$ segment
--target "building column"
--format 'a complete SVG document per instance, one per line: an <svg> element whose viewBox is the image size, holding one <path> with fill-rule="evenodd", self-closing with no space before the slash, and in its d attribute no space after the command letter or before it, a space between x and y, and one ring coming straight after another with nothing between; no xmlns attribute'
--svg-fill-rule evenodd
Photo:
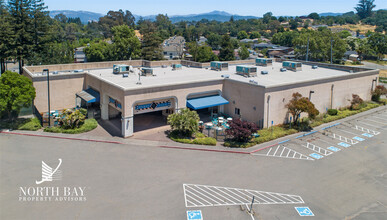
<svg viewBox="0 0 387 220"><path fill-rule="evenodd" d="M218 110L220 114L221 113L224 113L224 105L220 105Z"/></svg>
<svg viewBox="0 0 387 220"><path fill-rule="evenodd" d="M133 116L129 116L121 119L122 125L121 132L123 137L128 137L133 136L134 125L133 123L134 119Z"/></svg>
<svg viewBox="0 0 387 220"><path fill-rule="evenodd" d="M101 114L101 118L104 120L108 120L109 118L109 113L108 109L109 109L107 97L106 95L102 95L100 104Z"/></svg>

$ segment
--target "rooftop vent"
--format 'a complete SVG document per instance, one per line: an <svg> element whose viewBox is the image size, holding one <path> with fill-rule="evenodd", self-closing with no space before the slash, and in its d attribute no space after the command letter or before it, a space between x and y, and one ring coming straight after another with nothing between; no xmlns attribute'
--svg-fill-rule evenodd
<svg viewBox="0 0 387 220"><path fill-rule="evenodd" d="M80 70L74 70L74 73L83 72L85 71L82 69L78 69Z"/></svg>
<svg viewBox="0 0 387 220"><path fill-rule="evenodd" d="M128 77L129 74L125 73L122 75L124 79L125 78Z"/></svg>
<svg viewBox="0 0 387 220"><path fill-rule="evenodd" d="M266 70L262 71L261 70L261 74L265 75L268 74L268 71L264 71Z"/></svg>
<svg viewBox="0 0 387 220"><path fill-rule="evenodd" d="M221 77L226 78L230 78L230 75L226 74L227 75L221 75Z"/></svg>
<svg viewBox="0 0 387 220"><path fill-rule="evenodd" d="M59 72L57 71L53 71L53 74L59 74Z"/></svg>
<svg viewBox="0 0 387 220"><path fill-rule="evenodd" d="M258 82L254 80L249 80L249 83L253 84L258 85Z"/></svg>
<svg viewBox="0 0 387 220"><path fill-rule="evenodd" d="M280 71L282 72L286 72L288 70L285 68L281 68Z"/></svg>
<svg viewBox="0 0 387 220"><path fill-rule="evenodd" d="M313 69L317 69L319 67L317 65L313 65L312 68Z"/></svg>

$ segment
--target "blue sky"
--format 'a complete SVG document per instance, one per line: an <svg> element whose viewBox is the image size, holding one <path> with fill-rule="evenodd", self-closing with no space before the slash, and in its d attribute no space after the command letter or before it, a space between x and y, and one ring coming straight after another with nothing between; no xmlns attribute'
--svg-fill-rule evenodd
<svg viewBox="0 0 387 220"><path fill-rule="evenodd" d="M134 14L145 16L157 14L180 15L193 14L209 12L215 10L219 10L228 12L232 14L261 16L266 12L271 11L275 16L286 15L292 16L299 15L306 15L312 12L345 12L352 11L358 2L358 0L269 0L223 0L219 1L211 0L197 0L193 1L185 0L186 1L178 0L44 0L45 4L47 5L49 10L80 10L96 12L105 14L110 10L119 10L117 9L129 10ZM375 0L376 9L387 9L387 0Z"/></svg>

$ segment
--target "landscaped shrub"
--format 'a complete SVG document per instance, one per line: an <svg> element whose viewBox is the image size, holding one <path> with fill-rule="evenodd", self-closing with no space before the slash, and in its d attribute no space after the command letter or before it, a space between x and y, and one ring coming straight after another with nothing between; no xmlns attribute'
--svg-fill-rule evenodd
<svg viewBox="0 0 387 220"><path fill-rule="evenodd" d="M366 106L366 105L363 100L364 99L362 99L356 94L352 94L352 99L350 109L353 110L358 110Z"/></svg>
<svg viewBox="0 0 387 220"><path fill-rule="evenodd" d="M179 133L183 136L186 137L190 137L199 129L199 125L198 124L200 119L199 116L196 111L191 111L190 109L186 108L175 113L170 115L169 115L167 120L172 129L173 130Z"/></svg>
<svg viewBox="0 0 387 220"><path fill-rule="evenodd" d="M285 107L288 108L289 113L293 116L293 121L295 125L299 118L301 113L306 112L308 113L308 117L312 119L317 116L319 112L315 107L313 103L307 98L302 96L301 94L297 92L298 93L293 93L292 96L293 97Z"/></svg>
<svg viewBox="0 0 387 220"><path fill-rule="evenodd" d="M12 121L6 120L0 120L0 128L3 128L17 130L28 130L35 131L40 129L41 127L40 121L36 118L18 118Z"/></svg>
<svg viewBox="0 0 387 220"><path fill-rule="evenodd" d="M382 85L378 85L372 93L372 100L376 102L379 102L380 100L381 95L386 95L387 93L387 89Z"/></svg>
<svg viewBox="0 0 387 220"><path fill-rule="evenodd" d="M215 146L217 142L215 138L208 137L203 134L199 132L194 133L194 136L196 137L190 137L190 138L182 136L180 132L176 130L173 130L168 136L171 140L182 143L191 144L206 145L210 145Z"/></svg>
<svg viewBox="0 0 387 220"><path fill-rule="evenodd" d="M60 127L64 129L73 129L78 128L82 125L84 124L86 117L87 110L83 109L79 109L75 110L75 111L71 109L68 109L63 111L58 120L59 124Z"/></svg>
<svg viewBox="0 0 387 220"><path fill-rule="evenodd" d="M84 123L78 128L71 129L67 129L60 127L47 127L43 130L46 132L58 133L62 133L75 134L82 133L90 131L94 129L98 126L98 122L94 119L86 119Z"/></svg>
<svg viewBox="0 0 387 220"><path fill-rule="evenodd" d="M241 142L245 142L249 140L252 134L253 133L254 133L259 129L257 125L254 123L249 122L240 120L241 119L235 119L229 122L229 129L226 130L226 134L230 136L236 141Z"/></svg>
<svg viewBox="0 0 387 220"><path fill-rule="evenodd" d="M332 116L335 115L337 115L338 111L337 109L328 109L327 113Z"/></svg>

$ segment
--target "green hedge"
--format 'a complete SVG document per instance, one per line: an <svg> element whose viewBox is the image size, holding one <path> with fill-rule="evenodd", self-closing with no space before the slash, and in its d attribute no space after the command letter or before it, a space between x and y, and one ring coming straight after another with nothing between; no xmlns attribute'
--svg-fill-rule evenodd
<svg viewBox="0 0 387 220"><path fill-rule="evenodd" d="M183 137L180 136L177 131L172 131L169 135L168 137L172 140L176 142L190 144L206 145L210 145L215 146L217 142L215 138L207 137L203 134L199 132L196 132L195 134L195 138L191 138Z"/></svg>
<svg viewBox="0 0 387 220"><path fill-rule="evenodd" d="M94 119L86 119L84 124L79 127L80 128L70 129L64 129L60 127L48 127L43 130L46 132L58 133L77 134L87 132L92 130L96 128L98 125L97 121Z"/></svg>
<svg viewBox="0 0 387 220"><path fill-rule="evenodd" d="M0 124L0 128L10 129L17 130L28 130L35 131L40 129L41 127L40 121L36 118L19 118L11 122L7 121L9 120L1 121Z"/></svg>

